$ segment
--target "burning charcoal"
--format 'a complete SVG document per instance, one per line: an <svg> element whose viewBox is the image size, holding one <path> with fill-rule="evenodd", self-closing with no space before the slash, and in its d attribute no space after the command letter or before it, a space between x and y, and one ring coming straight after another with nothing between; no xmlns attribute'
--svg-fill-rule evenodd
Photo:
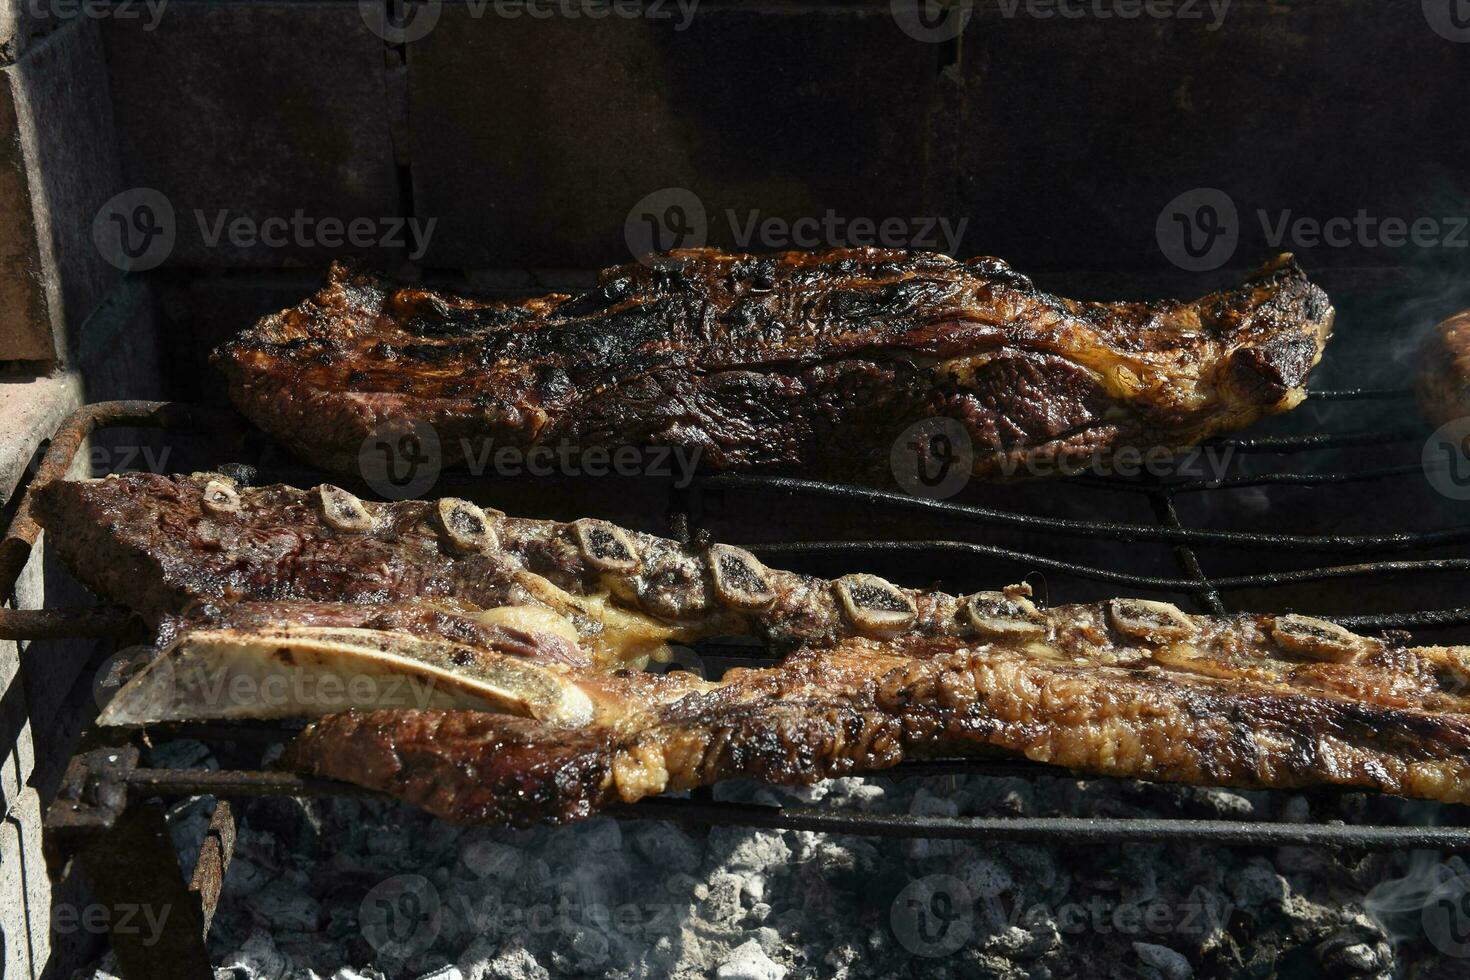
<svg viewBox="0 0 1470 980"><path fill-rule="evenodd" d="M1317 945L1316 954L1324 975L1354 980L1387 980L1394 973L1394 959L1391 945L1377 924L1363 915L1357 915L1347 924Z"/></svg>
<svg viewBox="0 0 1470 980"><path fill-rule="evenodd" d="M782 980L786 973L786 968L772 961L755 940L750 940L734 950L728 959L721 963L715 972L716 980Z"/></svg>
<svg viewBox="0 0 1470 980"><path fill-rule="evenodd" d="M1133 942L1133 948L1138 957L1143 963L1156 969L1165 980L1188 980L1194 973L1192 965L1184 955L1168 947L1152 943Z"/></svg>
<svg viewBox="0 0 1470 980"><path fill-rule="evenodd" d="M252 980L272 980L285 976L291 962L277 948L271 937L266 931L257 929L241 948L225 957L221 965L222 969Z"/></svg>
<svg viewBox="0 0 1470 980"><path fill-rule="evenodd" d="M316 930L322 918L322 909L317 901L294 886L282 880L277 880L249 897L246 903L263 929L307 932Z"/></svg>
<svg viewBox="0 0 1470 980"><path fill-rule="evenodd" d="M236 488L246 488L256 485L259 475L256 468L247 464L237 462L220 464L217 468L220 473L231 481Z"/></svg>

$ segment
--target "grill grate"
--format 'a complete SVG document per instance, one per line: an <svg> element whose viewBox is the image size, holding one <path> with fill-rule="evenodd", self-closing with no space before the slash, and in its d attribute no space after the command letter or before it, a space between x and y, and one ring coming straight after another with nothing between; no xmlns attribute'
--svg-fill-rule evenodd
<svg viewBox="0 0 1470 980"><path fill-rule="evenodd" d="M832 540L746 544L764 557L839 556L851 562L897 554L930 558L976 555L1104 583L1179 594L1206 611L1225 612L1224 594L1310 583L1379 578L1392 575L1459 572L1470 568L1470 557L1410 558L1321 565L1302 569L1210 577L1194 550L1203 546L1357 556L1420 551L1470 541L1470 525L1381 534L1293 534L1190 527L1180 519L1175 497L1214 488L1217 484L1086 478L1067 481L1089 493L1101 488L1143 494L1153 508L1155 524L1050 517L787 477L724 475L699 478L685 490L670 491L670 523L685 540L700 534L697 519L709 496L736 490L770 501L798 497L856 505L881 512L937 516L969 527L1006 528L1067 541L1149 542L1171 547L1180 575L1143 575L981 542L956 540ZM1439 825L1357 825L1152 818L947 818L718 802L706 791L687 798L657 798L622 809L617 815L879 836L1002 839L1061 842L1177 841L1256 846L1291 844L1380 848L1435 848L1470 851L1470 832L1457 807L1443 807ZM259 768L219 771L138 768L136 749L103 748L77 755L62 795L48 813L47 828L63 838L110 831L131 803L181 796L336 795L371 796L357 789ZM97 428L125 426L211 434L212 444L239 447L250 438L242 420L227 410L167 403L117 402L92 405L70 417L52 441L35 479L38 484L64 475L87 435ZM0 610L0 637L116 636L128 629L129 617L121 609ZM1252 454L1301 454L1345 447L1366 448L1423 439L1421 430L1394 429L1377 432L1236 439L1218 443ZM1408 464L1337 472L1274 472L1230 478L1217 486L1333 486L1412 476L1422 469ZM1053 767L974 759L905 764L880 775L895 778L935 775L1001 775L1089 779ZM1470 624L1470 607L1330 617L1357 629L1431 629ZM25 496L0 547L0 589L8 594L38 535ZM290 734L280 727L192 726L197 736L216 743L280 740ZM1355 390L1313 393L1312 400L1324 404L1401 400L1403 391ZM707 663L748 661L758 648L710 645ZM310 484L321 475L276 469L269 475ZM118 734L93 734L90 746Z"/></svg>

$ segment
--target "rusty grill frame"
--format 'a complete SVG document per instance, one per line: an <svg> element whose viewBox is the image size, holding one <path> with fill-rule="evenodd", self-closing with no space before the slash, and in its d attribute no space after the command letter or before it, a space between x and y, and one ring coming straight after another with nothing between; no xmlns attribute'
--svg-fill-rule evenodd
<svg viewBox="0 0 1470 980"><path fill-rule="evenodd" d="M212 977L205 940L233 849L235 825L231 800L262 796L384 798L350 785L259 768L230 770L143 768L135 734L90 735L72 760L45 820L47 860L56 875L72 856L80 857L103 902L124 901L142 891L182 909L159 942L146 947L136 935L112 937L120 968L129 980ZM1133 524L1048 517L788 477L720 475L699 478L687 489L671 491L669 514L674 536L691 541L696 497L705 491L736 490L776 495L806 495L1059 535L1172 545L1180 578L1130 574L967 540L831 540L746 545L762 557L809 554L865 555L895 551L1002 558L1105 583L1184 594L1206 612L1225 613L1221 592L1409 572L1446 573L1470 570L1470 558L1399 559L1332 564L1292 571L1210 578L1201 568L1194 546L1225 544L1261 549L1303 549L1326 554L1400 553L1447 544L1470 543L1470 524L1428 531L1362 535L1303 535L1189 528L1180 522L1174 497L1220 487L1331 485L1412 475L1422 467L1403 465L1335 472L1274 472L1229 478L1222 483L1137 481L1077 476L1072 483L1144 493L1153 507L1155 524ZM868 813L821 807L730 803L702 790L683 797L658 797L609 811L622 819L667 819L706 825L737 825L881 837L1009 840L1077 845L1155 842L1264 847L1288 845L1370 849L1429 849L1470 852L1470 826L1362 825L1171 818L1051 817L981 818ZM247 422L228 408L157 401L116 401L91 404L69 415L54 435L0 542L0 598L9 599L41 533L31 511L31 488L65 476L89 436L101 428L126 427L213 434L252 432ZM116 606L21 611L0 606L0 639L118 638L136 627L132 614ZM1244 453L1286 453L1379 445L1423 437L1419 429L1221 439L1214 443ZM161 802L209 794L219 801L192 878L186 885L169 837ZM879 775L894 777L973 775L1107 779L1034 763L975 759L908 762ZM1470 624L1470 606L1380 615L1331 617L1357 630L1442 628ZM202 738L271 742L291 735L282 726L196 725L168 729ZM1317 401L1394 400L1411 396L1397 388L1312 392ZM708 659L741 659L736 649Z"/></svg>

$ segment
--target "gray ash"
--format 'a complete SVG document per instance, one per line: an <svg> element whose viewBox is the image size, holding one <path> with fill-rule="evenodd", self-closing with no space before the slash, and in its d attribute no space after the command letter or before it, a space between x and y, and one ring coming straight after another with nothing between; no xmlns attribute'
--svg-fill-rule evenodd
<svg viewBox="0 0 1470 980"><path fill-rule="evenodd" d="M1246 849L1139 843L1112 847L885 839L597 818L563 827L516 830L453 827L395 803L266 798L241 806L239 839L209 941L218 980L490 980L575 976L743 979L917 977L1023 980L1080 977L1180 980L1187 977L1470 978L1470 868L1459 859L1429 854L1371 854L1296 847ZM717 799L949 816L1057 815L1351 821L1413 820L1432 811L1417 804L1363 795L1261 793L1067 777L842 778L795 791L737 782L716 788ZM176 808L173 819L182 859L189 868L213 803L203 797ZM211 764L202 745L175 741L154 752L153 765Z"/></svg>

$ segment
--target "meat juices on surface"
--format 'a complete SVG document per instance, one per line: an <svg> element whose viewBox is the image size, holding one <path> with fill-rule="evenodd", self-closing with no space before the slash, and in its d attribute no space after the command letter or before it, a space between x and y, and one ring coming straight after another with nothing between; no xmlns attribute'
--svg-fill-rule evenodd
<svg viewBox="0 0 1470 980"><path fill-rule="evenodd" d="M1331 330L1334 308L1288 255L1279 256L1240 285L1190 302L1083 303L1043 293L997 258L956 261L943 255L874 248L743 256L693 248L602 271L597 288L579 296L554 294L515 304L493 304L416 287L397 287L335 265L323 290L298 306L266 318L215 352L240 411L317 466L353 473L363 444L385 421L410 420L433 425L449 465L461 461L465 441L501 447L663 445L682 447L712 470L784 470L865 479L884 477L894 440L917 420L939 416L959 420L974 443L976 476L1005 477L1056 473L1056 461L1086 459L1124 446L1180 448L1296 406Z"/></svg>

